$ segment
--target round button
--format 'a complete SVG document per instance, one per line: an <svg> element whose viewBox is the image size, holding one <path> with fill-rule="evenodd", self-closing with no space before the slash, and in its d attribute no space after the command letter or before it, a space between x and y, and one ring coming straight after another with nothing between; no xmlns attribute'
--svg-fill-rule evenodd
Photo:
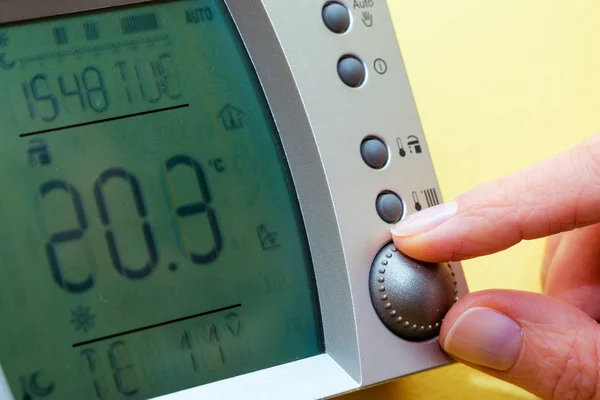
<svg viewBox="0 0 600 400"><path fill-rule="evenodd" d="M359 87L364 82L366 75L366 71L364 65L360 60L355 57L351 56L346 56L341 59L338 63L338 73L342 81L347 85L354 88Z"/></svg>
<svg viewBox="0 0 600 400"><path fill-rule="evenodd" d="M381 219L388 223L393 224L397 222L402 218L404 211L404 206L402 201L399 196L394 193L386 192L379 195L376 201L376 208L379 215Z"/></svg>
<svg viewBox="0 0 600 400"><path fill-rule="evenodd" d="M439 335L440 327L445 316L451 307L457 300L457 286L450 264L425 263L415 260L399 252L392 242L381 249L375 258L371 267L369 282L371 298L375 311L385 326L393 333L403 339L411 341L424 341L432 339Z"/></svg>
<svg viewBox="0 0 600 400"><path fill-rule="evenodd" d="M361 155L365 163L370 167L376 169L380 169L384 167L387 163L389 158L389 154L387 146L380 139L374 138L368 138L362 142L361 147Z"/></svg>
<svg viewBox="0 0 600 400"><path fill-rule="evenodd" d="M348 9L343 5L339 3L334 2L328 4L323 8L322 15L323 20L328 29L335 33L341 34L347 31L350 25L350 13Z"/></svg>

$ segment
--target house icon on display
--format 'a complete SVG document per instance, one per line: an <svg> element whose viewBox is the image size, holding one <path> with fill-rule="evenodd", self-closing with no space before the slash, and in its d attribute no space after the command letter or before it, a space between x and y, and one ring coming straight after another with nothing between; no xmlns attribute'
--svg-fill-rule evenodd
<svg viewBox="0 0 600 400"><path fill-rule="evenodd" d="M243 111L236 107L230 104L226 104L221 110L218 115L221 119L224 127L227 131L233 130L240 129L244 127L242 116L243 115Z"/></svg>

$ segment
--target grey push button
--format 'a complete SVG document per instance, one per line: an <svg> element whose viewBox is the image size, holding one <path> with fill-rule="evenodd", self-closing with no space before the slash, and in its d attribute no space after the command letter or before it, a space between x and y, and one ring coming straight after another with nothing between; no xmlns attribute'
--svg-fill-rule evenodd
<svg viewBox="0 0 600 400"><path fill-rule="evenodd" d="M438 336L442 322L450 308L458 301L457 294L457 286L451 266L445 263L426 263L415 260L399 252L391 242L381 249L375 258L371 267L369 279L370 296L376 313L385 326L393 333L399 337L410 341L423 341L430 340Z"/></svg>
<svg viewBox="0 0 600 400"><path fill-rule="evenodd" d="M402 201L396 193L386 192L379 195L376 201L376 208L379 215L382 220L388 223L392 224L398 222L402 218L404 211L404 206Z"/></svg>
<svg viewBox="0 0 600 400"><path fill-rule="evenodd" d="M346 56L341 59L338 63L338 73L342 81L347 85L351 87L356 88L360 86L364 82L366 75L366 70L364 64L360 60L353 56Z"/></svg>
<svg viewBox="0 0 600 400"><path fill-rule="evenodd" d="M374 169L380 169L384 167L387 163L389 159L389 154L387 146L379 139L375 138L368 138L362 142L361 147L361 155L365 163L370 167Z"/></svg>
<svg viewBox="0 0 600 400"><path fill-rule="evenodd" d="M341 34L346 32L350 25L350 13L348 9L343 5L339 3L330 3L323 8L322 15L323 20L328 29L335 33Z"/></svg>

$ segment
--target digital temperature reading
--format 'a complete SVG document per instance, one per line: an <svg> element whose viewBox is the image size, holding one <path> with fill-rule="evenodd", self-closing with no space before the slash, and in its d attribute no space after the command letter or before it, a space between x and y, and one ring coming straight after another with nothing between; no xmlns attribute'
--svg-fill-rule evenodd
<svg viewBox="0 0 600 400"><path fill-rule="evenodd" d="M320 316L312 265L297 200L278 135L251 63L222 0L183 0L140 5L0 26L0 112L0 177L4 189L0 199L0 365L15 399L147 399L323 353Z"/></svg>

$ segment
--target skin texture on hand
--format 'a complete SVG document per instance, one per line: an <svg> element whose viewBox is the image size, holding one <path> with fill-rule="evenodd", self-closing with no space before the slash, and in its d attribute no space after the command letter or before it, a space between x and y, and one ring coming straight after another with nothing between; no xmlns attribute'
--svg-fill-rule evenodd
<svg viewBox="0 0 600 400"><path fill-rule="evenodd" d="M393 239L398 249L409 256L431 262L460 261L505 250L521 241L548 237L546 252L541 268L543 294L504 290L491 290L470 294L459 301L449 312L442 327L440 345L457 360L527 390L543 399L600 399L600 329L596 320L600 320L600 134L561 154L506 177L479 186L448 203L414 214L392 228Z"/></svg>

